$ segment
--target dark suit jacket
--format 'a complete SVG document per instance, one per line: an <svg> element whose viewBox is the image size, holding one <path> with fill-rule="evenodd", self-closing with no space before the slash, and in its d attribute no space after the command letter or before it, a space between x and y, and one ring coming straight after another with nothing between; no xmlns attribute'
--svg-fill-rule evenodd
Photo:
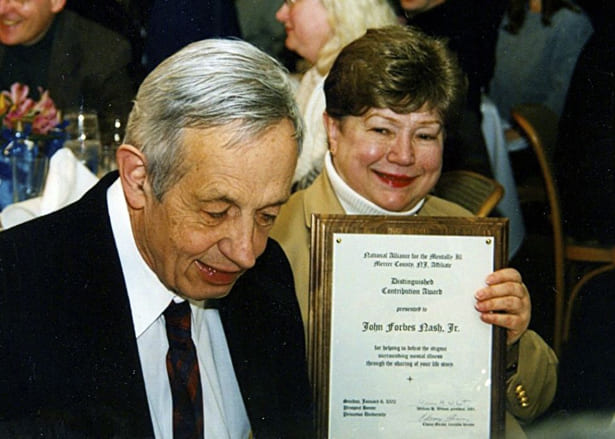
<svg viewBox="0 0 615 439"><path fill-rule="evenodd" d="M153 433L126 288L106 209L106 190L118 174L108 175L79 201L59 211L0 233L0 425L0 437L17 433L41 432L48 437L152 437ZM255 438L311 437L312 409L305 359L303 330L289 265L278 244L271 240L255 266L240 278L229 295L220 301L220 312L237 378Z"/></svg>
<svg viewBox="0 0 615 439"><path fill-rule="evenodd" d="M78 108L81 104L98 112L103 134L107 133L107 138L102 139L108 143L114 117L118 117L125 123L134 98L135 88L133 81L129 76L128 67L131 61L131 47L127 40L118 34L78 15L71 11L64 10L55 17L53 40L46 84L51 97L59 108L64 111ZM0 70L2 67L6 46L0 45Z"/></svg>

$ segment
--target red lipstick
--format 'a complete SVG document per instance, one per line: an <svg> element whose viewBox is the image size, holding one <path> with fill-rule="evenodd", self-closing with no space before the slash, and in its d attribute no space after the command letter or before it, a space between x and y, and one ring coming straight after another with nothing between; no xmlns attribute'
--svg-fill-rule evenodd
<svg viewBox="0 0 615 439"><path fill-rule="evenodd" d="M411 177L404 175L397 175L378 172L374 171L377 176L382 182L391 187L396 188L401 188L406 187L413 183L416 177Z"/></svg>

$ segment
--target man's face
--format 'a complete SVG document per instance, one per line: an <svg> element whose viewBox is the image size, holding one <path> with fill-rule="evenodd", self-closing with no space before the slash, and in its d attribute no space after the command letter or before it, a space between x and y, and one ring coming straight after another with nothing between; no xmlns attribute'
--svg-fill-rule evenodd
<svg viewBox="0 0 615 439"><path fill-rule="evenodd" d="M402 8L406 11L411 14L418 14L426 11L436 6L445 2L447 0L400 0L400 4Z"/></svg>
<svg viewBox="0 0 615 439"><path fill-rule="evenodd" d="M53 21L54 15L64 7L65 0L0 0L0 42L5 45L11 46L18 45L30 45L39 41L44 35Z"/></svg>
<svg viewBox="0 0 615 439"><path fill-rule="evenodd" d="M238 277L255 264L256 259L265 250L268 234L281 206L289 196L292 178L297 158L297 149L292 122L284 120L257 138L240 141L241 144L227 146L241 127L235 125L206 129L185 129L183 138L184 150L183 177L164 194L160 202L155 198L147 181L144 189L145 199L143 209L130 214L138 248L146 261L166 287L183 297L199 300L224 296L228 293Z"/></svg>

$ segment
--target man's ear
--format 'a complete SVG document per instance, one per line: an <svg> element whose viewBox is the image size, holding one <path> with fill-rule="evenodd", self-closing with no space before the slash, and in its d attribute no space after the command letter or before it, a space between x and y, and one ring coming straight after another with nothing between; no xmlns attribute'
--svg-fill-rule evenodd
<svg viewBox="0 0 615 439"><path fill-rule="evenodd" d="M61 11L65 6L66 0L50 0L51 12L55 14Z"/></svg>
<svg viewBox="0 0 615 439"><path fill-rule="evenodd" d="M124 193L129 206L134 209L139 209L144 206L147 195L145 190L147 181L146 163L144 154L137 148L128 144L121 144L116 153L116 160Z"/></svg>
<svg viewBox="0 0 615 439"><path fill-rule="evenodd" d="M327 134L329 149L332 156L335 156L337 149L339 133L341 128L339 120L330 116L327 112L323 112L323 120Z"/></svg>

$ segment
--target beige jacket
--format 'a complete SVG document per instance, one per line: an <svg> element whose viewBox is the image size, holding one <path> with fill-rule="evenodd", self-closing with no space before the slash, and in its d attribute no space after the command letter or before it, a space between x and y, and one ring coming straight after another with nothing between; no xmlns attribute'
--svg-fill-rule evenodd
<svg viewBox="0 0 615 439"><path fill-rule="evenodd" d="M345 213L334 192L325 169L322 173L307 190L296 192L282 208L270 236L280 243L291 264L299 303L307 334L307 327L309 304L309 262L312 213L341 214ZM557 359L554 353L538 334L528 329L518 343L518 359L515 351L511 350L508 363L517 363L516 372L507 380L507 401L506 438L522 438L526 436L512 415L522 422L528 422L542 413L550 406L555 393L557 381ZM456 204L428 195L418 216L471 216L469 212Z"/></svg>

